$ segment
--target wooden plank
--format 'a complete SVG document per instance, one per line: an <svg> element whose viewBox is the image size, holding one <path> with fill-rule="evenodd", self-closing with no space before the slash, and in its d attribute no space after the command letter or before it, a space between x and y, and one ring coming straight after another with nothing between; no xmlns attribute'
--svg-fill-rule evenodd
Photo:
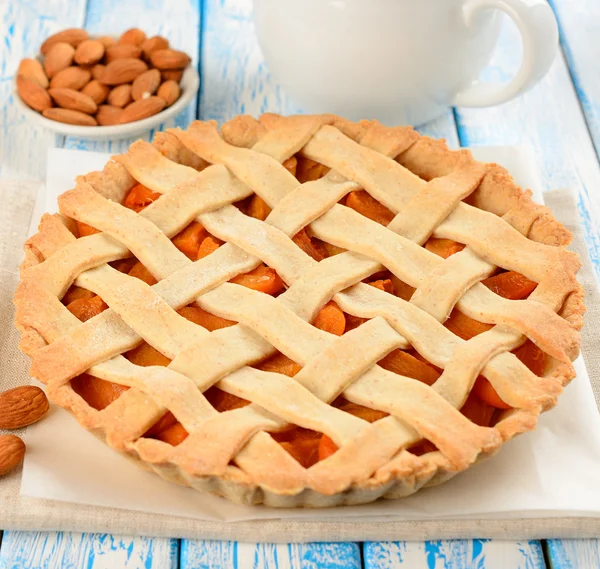
<svg viewBox="0 0 600 569"><path fill-rule="evenodd" d="M456 114L461 145L527 144L532 148L540 171L540 176L544 189L563 188L572 188L576 195L590 253L597 274L600 278L600 166L564 59L560 53L549 74L531 91L504 105L483 109L457 109ZM499 48L485 76L506 81L520 59L520 41L514 25L506 25L501 37Z"/></svg>
<svg viewBox="0 0 600 569"><path fill-rule="evenodd" d="M548 540L546 543L548 560L552 569L600 569L600 539L595 539L578 539Z"/></svg>
<svg viewBox="0 0 600 569"><path fill-rule="evenodd" d="M452 109L448 109L448 111L442 116L437 119L426 124L418 127L416 129L420 134L438 139L445 139L448 145L452 148L458 148L460 145L454 114Z"/></svg>
<svg viewBox="0 0 600 569"><path fill-rule="evenodd" d="M42 128L30 126L15 104L14 79L20 60L26 57L33 57L38 53L41 43L50 35L65 28L82 26L84 20L86 0L30 0L26 2L15 1L3 2L1 12L3 36L0 46L0 99L3 103L0 112L0 178L41 179L45 178L46 148L54 146L62 146L63 138Z"/></svg>
<svg viewBox="0 0 600 569"><path fill-rule="evenodd" d="M118 35L130 27L138 27L146 32L149 37L157 34L166 37L172 46L189 54L193 60L193 65L197 65L200 39L200 0L172 0L168 2L159 2L148 0L129 0L125 3L120 0L89 0L86 18L86 27L90 34L106 35L111 34ZM123 152L137 137L119 140L101 141L89 141L67 136L64 147L115 153ZM197 99L176 117L159 126L158 131L175 126L186 128L196 116ZM151 130L143 138L150 141L156 130Z"/></svg>
<svg viewBox="0 0 600 569"><path fill-rule="evenodd" d="M423 542L377 542L364 544L363 555L365 569L506 569L545 569L545 564L541 544L537 541L518 541L484 540L470 540L431 541Z"/></svg>
<svg viewBox="0 0 600 569"><path fill-rule="evenodd" d="M558 18L561 35L561 42L571 73L572 78L595 145L597 154L600 158L600 74L598 70L598 62L600 58L600 3L596 0L579 0L575 3L571 0L549 0Z"/></svg>
<svg viewBox="0 0 600 569"><path fill-rule="evenodd" d="M269 75L263 60L254 32L252 20L252 2L248 0L205 0L203 14L202 63L202 78L200 108L200 119L205 120L216 119L220 124L239 114L249 114L256 116L268 111L289 114L301 112L300 108L294 104Z"/></svg>
<svg viewBox="0 0 600 569"><path fill-rule="evenodd" d="M221 567L233 567L237 569L360 569L361 565L359 545L355 543L319 543L297 544L261 544L213 541L202 541L184 540L181 544L180 569L215 569Z"/></svg>
<svg viewBox="0 0 600 569"><path fill-rule="evenodd" d="M38 569L61 569L67 567L93 569L178 569L178 540L164 538L120 537L103 534L88 534L64 532L34 532L8 531L4 533L0 554L0 567Z"/></svg>

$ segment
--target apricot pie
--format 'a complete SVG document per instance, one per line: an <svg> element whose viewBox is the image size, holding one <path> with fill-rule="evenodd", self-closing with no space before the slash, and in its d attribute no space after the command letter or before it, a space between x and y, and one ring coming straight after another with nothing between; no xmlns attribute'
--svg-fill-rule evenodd
<svg viewBox="0 0 600 569"><path fill-rule="evenodd" d="M561 390L573 377L584 308L582 288L576 280L579 258L565 248L570 236L545 207L533 203L501 166L476 162L467 150L453 151L407 127L387 128L374 121L350 122L334 116L266 116L259 119L239 116L218 129L214 122L194 122L187 131L173 129L157 135L154 144L138 141L100 171L83 176L59 199L60 215L44 215L37 234L26 242L22 276L15 298L22 350L32 357L32 376L46 384L49 397L112 448L166 479L243 503L276 506L324 506L365 503L381 497L400 498L446 480L496 451L511 437L534 428L539 414L554 405Z"/></svg>

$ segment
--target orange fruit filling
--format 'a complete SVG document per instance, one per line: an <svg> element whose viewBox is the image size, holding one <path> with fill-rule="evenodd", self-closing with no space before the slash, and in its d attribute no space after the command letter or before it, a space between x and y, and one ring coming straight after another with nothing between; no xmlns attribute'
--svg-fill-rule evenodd
<svg viewBox="0 0 600 569"><path fill-rule="evenodd" d="M303 466L308 467L334 454L339 448L329 436L291 424L281 432L271 433L272 437ZM461 412L476 425L489 426L497 409L510 409L486 378L479 375ZM433 385L442 371L413 351L394 350L377 363L386 370ZM73 388L93 409L102 410L116 400L128 387L106 381L84 373L70 381ZM194 221L172 239L173 244L191 260L202 259L217 250L224 242L208 233L200 223ZM516 300L527 298L536 287L536 283L513 271L505 271L486 279L481 282L495 293L507 299ZM320 310L312 323L315 327L338 336L361 325L367 320L344 312L332 300ZM82 321L92 318L108 308L101 298L88 290L73 285L62 299L69 311ZM271 295L277 295L284 290L285 284L274 269L261 265L250 272L234 277L231 282ZM346 206L379 223L387 225L395 215L365 191L350 192L345 199ZM184 441L188 433L171 412L167 412L145 433L145 437L154 438L175 446ZM445 324L450 331L466 340L491 329L493 325L477 321L454 309ZM292 237L296 245L316 261L344 251L310 236L305 228ZM236 324L193 305L177 310L180 315L212 332ZM302 182L315 180L326 174L329 169L309 159L292 157L283 165ZM133 363L142 366L167 366L172 361L145 341L124 355ZM519 360L538 376L544 372L545 354L528 339L522 346L514 351ZM302 369L300 365L280 352L253 366L260 370L279 373L292 377ZM218 412L231 411L251 403L213 386L203 393ZM125 197L124 206L139 212L159 198L160 194L152 191L141 184L136 184ZM408 301L416 289L393 276L386 278L371 279L370 285ZM387 413L358 405L339 397L331 405L371 423L385 417ZM140 279L152 287L157 281L141 262L133 258L111 264L118 270ZM451 240L431 237L425 244L426 249L444 258L461 251L466 246ZM249 216L264 221L272 209L257 195L240 202L239 207ZM436 450L435 444L423 439L408 450L418 455ZM77 221L79 237L98 233L96 229ZM390 273L377 273L384 277Z"/></svg>

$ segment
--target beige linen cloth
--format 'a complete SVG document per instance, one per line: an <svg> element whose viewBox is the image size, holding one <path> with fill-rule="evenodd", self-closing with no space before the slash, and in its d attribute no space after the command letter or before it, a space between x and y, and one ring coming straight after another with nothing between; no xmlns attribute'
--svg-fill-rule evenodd
<svg viewBox="0 0 600 569"><path fill-rule="evenodd" d="M219 539L252 542L358 541L383 540L412 540L466 538L530 539L560 537L594 537L600 535L600 518L484 519L454 519L415 521L342 521L323 522L276 520L224 523L210 522L178 517L28 498L19 495L21 472L17 471L0 479L0 529L55 530L95 532L200 539ZM5 204L0 211L0 386L2 390L29 382L29 360L18 351L18 335L13 323L14 311L12 301L13 292L18 282L18 268L39 185L32 182L2 182L0 186L0 203ZM600 349L597 342L600 332L600 297L577 215L575 202L569 191L545 192L546 203L575 236L572 248L581 256L583 264L579 277L586 290L587 315L582 340L582 350L597 403L600 409Z"/></svg>

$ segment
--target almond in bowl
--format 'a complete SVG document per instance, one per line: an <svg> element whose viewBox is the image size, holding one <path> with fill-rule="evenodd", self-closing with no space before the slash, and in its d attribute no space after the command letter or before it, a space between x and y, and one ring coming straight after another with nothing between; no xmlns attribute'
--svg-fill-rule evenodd
<svg viewBox="0 0 600 569"><path fill-rule="evenodd" d="M64 30L48 38L41 46L39 57L23 59L18 68L15 84L17 99L28 118L59 133L87 138L119 138L138 135L154 127L184 109L196 94L199 82L197 71L190 65L191 59L189 55L172 47L166 38L159 36L149 36L143 31L134 27L118 37L105 36L91 37L82 29Z"/></svg>

